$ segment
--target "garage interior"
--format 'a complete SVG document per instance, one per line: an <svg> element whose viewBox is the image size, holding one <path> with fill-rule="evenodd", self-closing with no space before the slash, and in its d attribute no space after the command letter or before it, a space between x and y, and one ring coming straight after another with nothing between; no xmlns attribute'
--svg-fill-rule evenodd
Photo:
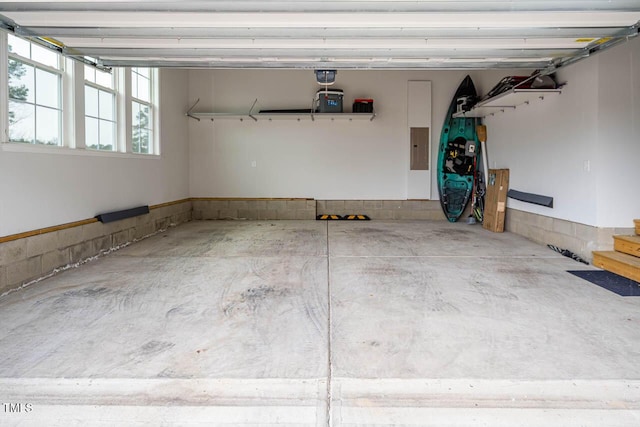
<svg viewBox="0 0 640 427"><path fill-rule="evenodd" d="M0 425L428 426L637 426L640 422L640 296L639 288L640 183L640 6L637 1L238 1L0 2L0 80L0 106ZM465 76L471 76L481 98L506 76L529 76L536 72L554 77L558 90L502 97L503 104L466 116L487 127L488 168L509 170L509 189L554 198L552 207L507 198L504 233L488 231L465 214L456 222L447 222L439 202L437 163L441 133L451 99ZM570 272L598 273L598 255L623 278L627 297ZM311 108L318 90L344 90L344 113L320 113ZM426 164L414 169L413 128L427 129ZM112 98L112 116L91 113L92 91ZM47 105L42 74L57 76L57 106ZM366 114L350 112L355 99L373 99L374 110ZM366 215L371 221L317 220L318 215ZM336 70L334 85L318 85L315 70ZM592 264L586 265L550 249L547 245L565 249ZM33 95L15 90L33 74ZM55 56L54 65L41 64L40 48ZM23 111L31 105L35 112L31 134ZM43 121L45 109L56 111L58 120ZM136 206L135 216L111 219Z"/></svg>

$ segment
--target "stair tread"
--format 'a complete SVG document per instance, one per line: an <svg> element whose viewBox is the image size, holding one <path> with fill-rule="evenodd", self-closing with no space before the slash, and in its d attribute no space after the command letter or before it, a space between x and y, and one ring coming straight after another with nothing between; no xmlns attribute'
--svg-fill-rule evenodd
<svg viewBox="0 0 640 427"><path fill-rule="evenodd" d="M614 250L622 253L631 255L640 259L640 236L636 235L613 235L614 241Z"/></svg>
<svg viewBox="0 0 640 427"><path fill-rule="evenodd" d="M637 257L616 251L593 251L593 265L640 283L640 257Z"/></svg>
<svg viewBox="0 0 640 427"><path fill-rule="evenodd" d="M634 256L619 252L615 251L594 251L593 254L595 256L600 256L606 258L612 259L619 262L625 263L640 269L640 258Z"/></svg>
<svg viewBox="0 0 640 427"><path fill-rule="evenodd" d="M616 239L623 240L635 243L640 243L640 235L614 235L613 238Z"/></svg>
<svg viewBox="0 0 640 427"><path fill-rule="evenodd" d="M614 273L640 283L640 257L638 257L615 251L593 251L593 264L594 266Z"/></svg>

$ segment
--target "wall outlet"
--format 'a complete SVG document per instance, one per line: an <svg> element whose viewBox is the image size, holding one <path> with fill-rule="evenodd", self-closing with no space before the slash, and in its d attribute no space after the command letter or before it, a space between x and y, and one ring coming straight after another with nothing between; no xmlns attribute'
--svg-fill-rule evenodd
<svg viewBox="0 0 640 427"><path fill-rule="evenodd" d="M255 160L251 162L251 167L255 168L256 166L257 168L257 163Z"/></svg>
<svg viewBox="0 0 640 427"><path fill-rule="evenodd" d="M584 160L583 164L583 168L585 172L590 172L590 160Z"/></svg>

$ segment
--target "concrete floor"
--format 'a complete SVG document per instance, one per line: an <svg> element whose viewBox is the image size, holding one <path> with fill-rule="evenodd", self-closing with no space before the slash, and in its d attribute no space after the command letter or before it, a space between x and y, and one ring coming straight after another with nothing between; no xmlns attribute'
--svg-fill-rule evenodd
<svg viewBox="0 0 640 427"><path fill-rule="evenodd" d="M623 298L565 272L590 268L510 233L493 234L476 225L429 222L200 221L183 225L0 298L0 425L40 426L107 425L319 426L640 426L640 298Z"/></svg>

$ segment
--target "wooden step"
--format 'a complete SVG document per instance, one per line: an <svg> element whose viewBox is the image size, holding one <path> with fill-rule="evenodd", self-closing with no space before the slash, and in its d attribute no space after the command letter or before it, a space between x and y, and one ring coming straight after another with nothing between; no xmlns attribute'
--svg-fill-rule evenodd
<svg viewBox="0 0 640 427"><path fill-rule="evenodd" d="M634 220L635 226L635 231L636 235L640 235L640 219L636 219Z"/></svg>
<svg viewBox="0 0 640 427"><path fill-rule="evenodd" d="M631 255L636 257L640 257L640 235L613 235L614 241L614 250L620 252Z"/></svg>
<svg viewBox="0 0 640 427"><path fill-rule="evenodd" d="M630 255L614 251L593 251L593 265L595 266L622 276L638 282L640 282L640 258Z"/></svg>

